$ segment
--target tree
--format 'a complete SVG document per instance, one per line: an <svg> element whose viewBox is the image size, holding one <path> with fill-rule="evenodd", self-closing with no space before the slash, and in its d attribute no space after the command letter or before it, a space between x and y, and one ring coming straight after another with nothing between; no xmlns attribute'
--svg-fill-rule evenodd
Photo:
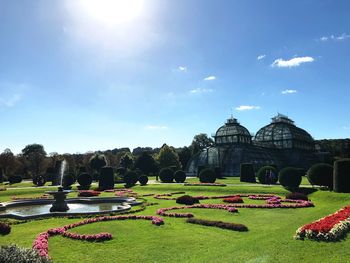
<svg viewBox="0 0 350 263"><path fill-rule="evenodd" d="M46 159L46 153L43 146L39 144L30 144L25 147L22 151L22 155L26 158L28 170L31 172L32 177L40 174L44 172L46 168L47 164Z"/></svg>
<svg viewBox="0 0 350 263"><path fill-rule="evenodd" d="M194 136L193 140L190 147L192 152L192 155L196 154L202 150L208 147L213 146L214 142L212 138L208 137L208 135L203 133L201 133L199 134Z"/></svg>
<svg viewBox="0 0 350 263"><path fill-rule="evenodd" d="M120 166L124 167L126 169L131 168L133 164L133 160L132 156L129 155L131 154L125 153L123 157L121 157L120 162Z"/></svg>
<svg viewBox="0 0 350 263"><path fill-rule="evenodd" d="M157 157L158 163L159 161L160 168L164 168L172 166L174 166L178 169L180 169L181 165L178 154L175 151L172 147L170 147L166 144L164 144L161 149Z"/></svg>
<svg viewBox="0 0 350 263"><path fill-rule="evenodd" d="M142 171L145 175L153 174L157 173L157 166L156 162L152 156L148 153L147 152L143 152L136 160L134 166Z"/></svg>
<svg viewBox="0 0 350 263"><path fill-rule="evenodd" d="M184 147L178 152L179 160L182 166L182 169L185 170L187 166L188 161L191 159L192 155L191 149L190 148L185 146L186 147Z"/></svg>
<svg viewBox="0 0 350 263"><path fill-rule="evenodd" d="M104 155L102 154L95 154L90 158L89 162L91 169L92 169L96 171L100 171L101 168L107 165L107 161Z"/></svg>
<svg viewBox="0 0 350 263"><path fill-rule="evenodd" d="M19 168L20 164L19 161L17 161L14 155L9 148L5 149L3 153L0 154L0 167L2 168L3 172L7 177L15 174L15 171Z"/></svg>

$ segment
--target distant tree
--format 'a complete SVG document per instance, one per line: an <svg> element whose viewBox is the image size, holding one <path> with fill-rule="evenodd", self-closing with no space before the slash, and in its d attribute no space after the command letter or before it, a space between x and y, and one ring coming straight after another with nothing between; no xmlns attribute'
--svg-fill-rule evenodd
<svg viewBox="0 0 350 263"><path fill-rule="evenodd" d="M102 154L96 154L91 157L89 162L90 166L91 169L99 172L101 168L107 165L107 161L105 156Z"/></svg>
<svg viewBox="0 0 350 263"><path fill-rule="evenodd" d="M192 155L196 154L202 150L208 147L213 146L214 142L212 138L208 137L208 135L203 133L201 133L199 134L194 136L193 140L190 147L192 152Z"/></svg>
<svg viewBox="0 0 350 263"><path fill-rule="evenodd" d="M121 157L120 162L120 166L125 168L126 169L127 169L132 167L134 162L132 157L130 153L126 153Z"/></svg>
<svg viewBox="0 0 350 263"><path fill-rule="evenodd" d="M4 174L8 177L15 174L15 171L19 168L20 164L19 162L11 151L9 148L5 149L3 153L0 154L0 166L2 169Z"/></svg>
<svg viewBox="0 0 350 263"><path fill-rule="evenodd" d="M190 148L185 146L186 147L184 147L178 152L179 160L182 166L182 169L185 170L187 166L188 161L191 159L192 155L191 149Z"/></svg>
<svg viewBox="0 0 350 263"><path fill-rule="evenodd" d="M159 155L158 153L157 159L159 163L160 168L164 168L173 166L179 169L181 168L181 164L179 160L179 156L178 155L172 147L170 147L166 144L164 144L160 150Z"/></svg>
<svg viewBox="0 0 350 263"><path fill-rule="evenodd" d="M152 156L148 153L147 152L143 152L136 160L134 166L136 168L140 169L143 173L147 175L152 174L156 174L157 172L157 166L156 162Z"/></svg>
<svg viewBox="0 0 350 263"><path fill-rule="evenodd" d="M25 147L22 151L22 155L26 158L27 162L27 167L32 177L38 175L42 174L46 169L47 164L46 157L46 153L43 146L39 144L30 144Z"/></svg>

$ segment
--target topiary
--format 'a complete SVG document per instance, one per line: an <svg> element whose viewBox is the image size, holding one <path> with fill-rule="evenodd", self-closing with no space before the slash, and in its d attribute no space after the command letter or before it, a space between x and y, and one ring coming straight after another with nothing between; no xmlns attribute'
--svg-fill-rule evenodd
<svg viewBox="0 0 350 263"><path fill-rule="evenodd" d="M37 186L43 186L46 182L45 177L41 175L35 175L33 178L33 184L35 184Z"/></svg>
<svg viewBox="0 0 350 263"><path fill-rule="evenodd" d="M216 177L217 178L223 178L222 174L221 167L217 166L215 168L214 166L214 170Z"/></svg>
<svg viewBox="0 0 350 263"><path fill-rule="evenodd" d="M0 234L2 235L6 235L10 233L11 231L11 226L9 224L2 222L0 222Z"/></svg>
<svg viewBox="0 0 350 263"><path fill-rule="evenodd" d="M308 181L313 185L327 186L330 189L334 188L333 187L333 166L329 164L325 163L319 163L314 165L308 170L307 175Z"/></svg>
<svg viewBox="0 0 350 263"><path fill-rule="evenodd" d="M99 184L99 189L102 190L110 189L114 189L114 173L113 168L109 166L104 166L106 167L102 167L100 171Z"/></svg>
<svg viewBox="0 0 350 263"><path fill-rule="evenodd" d="M138 179L138 180L141 186L142 185L143 186L147 184L148 180L148 177L145 175L141 175Z"/></svg>
<svg viewBox="0 0 350 263"><path fill-rule="evenodd" d="M278 180L277 171L277 170L275 167L271 166L264 166L260 168L257 173L258 181L262 184L276 184Z"/></svg>
<svg viewBox="0 0 350 263"><path fill-rule="evenodd" d="M254 169L253 164L249 163L241 163L240 168L240 181L243 182L247 182L254 183L256 182L255 177Z"/></svg>
<svg viewBox="0 0 350 263"><path fill-rule="evenodd" d="M13 175L8 177L9 184L13 184L22 182L22 177L19 175Z"/></svg>
<svg viewBox="0 0 350 263"><path fill-rule="evenodd" d="M201 171L199 175L199 179L201 183L214 183L216 181L216 177L215 173L212 169L208 168L206 168Z"/></svg>
<svg viewBox="0 0 350 263"><path fill-rule="evenodd" d="M116 170L117 173L121 175L124 175L126 172L126 168L122 167L118 167Z"/></svg>
<svg viewBox="0 0 350 263"><path fill-rule="evenodd" d="M50 263L52 262L50 258L46 257L40 256L37 251L33 249L21 248L15 245L11 245L7 246L1 246L0 249L0 262L13 263Z"/></svg>
<svg viewBox="0 0 350 263"><path fill-rule="evenodd" d="M334 173L333 182L334 190L335 192L339 192L350 193L350 159L348 158L344 158L346 159L341 159L334 162Z"/></svg>
<svg viewBox="0 0 350 263"><path fill-rule="evenodd" d="M129 171L124 175L124 179L126 187L130 187L134 186L137 182L138 180L138 176L136 172L134 171Z"/></svg>
<svg viewBox="0 0 350 263"><path fill-rule="evenodd" d="M3 172L3 170L0 166L0 183L3 183L4 179Z"/></svg>
<svg viewBox="0 0 350 263"><path fill-rule="evenodd" d="M176 171L174 174L174 178L176 183L184 183L186 179L186 173L184 171L180 170Z"/></svg>
<svg viewBox="0 0 350 263"><path fill-rule="evenodd" d="M302 178L297 168L291 167L285 167L279 172L278 179L281 185L286 188L289 189L293 189L298 188L301 182Z"/></svg>
<svg viewBox="0 0 350 263"><path fill-rule="evenodd" d="M197 169L197 177L199 177L201 171L207 168L205 167L207 166L201 165L199 165Z"/></svg>
<svg viewBox="0 0 350 263"><path fill-rule="evenodd" d="M199 200L196 198L188 195L185 195L181 196L176 199L176 203L180 204L191 205L196 204L194 203L199 203Z"/></svg>
<svg viewBox="0 0 350 263"><path fill-rule="evenodd" d="M86 189L85 190L89 189L92 182L92 178L91 178L90 174L86 173L83 173L79 175L77 179L78 183L79 183L80 187L77 188L84 190L82 189Z"/></svg>
<svg viewBox="0 0 350 263"><path fill-rule="evenodd" d="M168 168L162 168L159 173L159 177L162 182L165 183L172 183L174 179L174 173L172 169Z"/></svg>
<svg viewBox="0 0 350 263"><path fill-rule="evenodd" d="M65 190L71 189L71 185L73 185L76 181L76 179L73 173L67 173L65 174L64 175L62 181L62 185Z"/></svg>

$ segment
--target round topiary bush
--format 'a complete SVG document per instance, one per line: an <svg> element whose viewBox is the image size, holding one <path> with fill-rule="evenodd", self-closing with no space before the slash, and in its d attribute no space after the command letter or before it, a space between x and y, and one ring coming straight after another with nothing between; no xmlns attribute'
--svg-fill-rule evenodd
<svg viewBox="0 0 350 263"><path fill-rule="evenodd" d="M13 175L8 177L9 184L13 184L22 182L22 177L19 175Z"/></svg>
<svg viewBox="0 0 350 263"><path fill-rule="evenodd" d="M159 177L161 181L161 182L166 183L172 183L174 179L174 173L172 169L170 168L162 168L159 173Z"/></svg>
<svg viewBox="0 0 350 263"><path fill-rule="evenodd" d="M176 203L180 204L191 205L196 204L194 203L199 203L199 200L198 199L188 195L185 195L181 196L176 199Z"/></svg>
<svg viewBox="0 0 350 263"><path fill-rule="evenodd" d="M0 235L6 235L10 233L11 231L11 226L9 224L2 222L0 222Z"/></svg>
<svg viewBox="0 0 350 263"><path fill-rule="evenodd" d="M10 245L8 246L1 246L0 249L0 262L13 263L20 263L18 262L25 263L50 263L52 262L50 258L46 257L40 256L37 251L33 249L21 248L15 245Z"/></svg>
<svg viewBox="0 0 350 263"><path fill-rule="evenodd" d="M147 184L148 180L148 177L145 175L141 175L138 180L141 186L142 185L143 186Z"/></svg>
<svg viewBox="0 0 350 263"><path fill-rule="evenodd" d="M201 171L199 175L199 179L201 183L214 183L216 181L216 177L215 173L212 169L208 168L206 168Z"/></svg>
<svg viewBox="0 0 350 263"><path fill-rule="evenodd" d="M293 189L298 188L301 182L302 178L297 168L291 167L285 167L279 172L278 179L281 185L286 188L289 189Z"/></svg>
<svg viewBox="0 0 350 263"><path fill-rule="evenodd" d="M63 175L62 185L65 190L67 190L71 189L71 185L73 185L76 181L76 179L73 173L67 173Z"/></svg>
<svg viewBox="0 0 350 263"><path fill-rule="evenodd" d="M138 176L136 172L134 171L128 171L124 176L124 181L126 186L129 187L133 186L137 183L138 179Z"/></svg>
<svg viewBox="0 0 350 263"><path fill-rule="evenodd" d="M260 168L257 173L258 181L262 184L276 184L278 180L277 171L277 170L275 167L271 166L264 166Z"/></svg>
<svg viewBox="0 0 350 263"><path fill-rule="evenodd" d="M314 165L308 170L307 175L308 181L313 185L327 186L330 189L334 188L333 187L333 166L329 164L323 163L319 163Z"/></svg>
<svg viewBox="0 0 350 263"><path fill-rule="evenodd" d="M37 186L43 186L46 182L45 177L41 175L36 175L35 177L34 175L32 182L33 180L33 184L35 184Z"/></svg>
<svg viewBox="0 0 350 263"><path fill-rule="evenodd" d="M176 171L174 174L174 178L176 183L184 183L186 179L186 173L184 171L180 170Z"/></svg>
<svg viewBox="0 0 350 263"><path fill-rule="evenodd" d="M79 188L82 189L89 189L92 182L92 178L91 178L90 174L86 173L83 173L78 176L77 180L80 186Z"/></svg>

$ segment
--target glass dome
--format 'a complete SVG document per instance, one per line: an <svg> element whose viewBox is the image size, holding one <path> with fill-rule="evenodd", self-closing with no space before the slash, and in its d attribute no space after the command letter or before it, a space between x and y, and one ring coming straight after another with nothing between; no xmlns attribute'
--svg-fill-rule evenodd
<svg viewBox="0 0 350 263"><path fill-rule="evenodd" d="M272 122L268 125L260 129L257 133L254 139L257 145L260 145L265 147L283 149L293 149L310 150L314 150L314 141L310 134L304 130L295 126L294 122L286 116L279 114L276 117L272 118Z"/></svg>
<svg viewBox="0 0 350 263"><path fill-rule="evenodd" d="M252 137L247 129L241 125L239 123L236 118L231 117L225 124L219 128L214 136L216 145L221 145L239 143L247 144L251 144L251 137Z"/></svg>

